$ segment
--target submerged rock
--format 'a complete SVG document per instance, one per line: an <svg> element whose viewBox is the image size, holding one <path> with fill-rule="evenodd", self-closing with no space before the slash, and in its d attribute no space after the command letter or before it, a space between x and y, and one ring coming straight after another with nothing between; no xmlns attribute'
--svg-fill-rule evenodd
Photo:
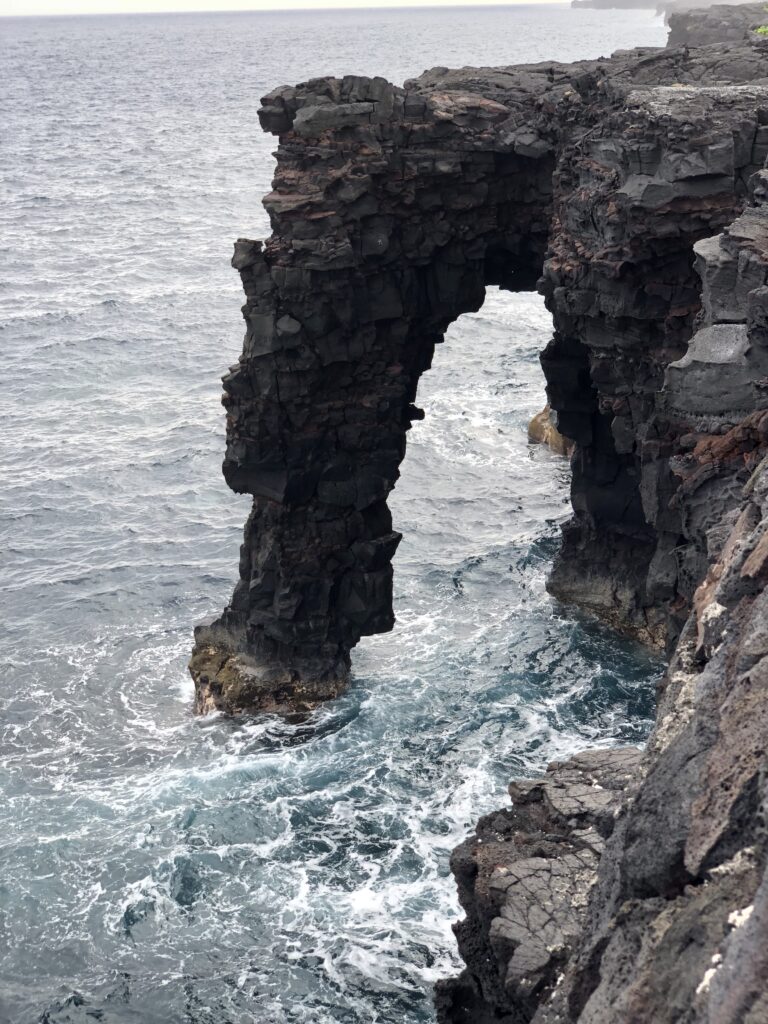
<svg viewBox="0 0 768 1024"><path fill-rule="evenodd" d="M565 456L570 455L574 447L574 443L562 435L554 422L550 406L548 405L530 421L528 428L528 436L531 441L545 445L557 454Z"/></svg>

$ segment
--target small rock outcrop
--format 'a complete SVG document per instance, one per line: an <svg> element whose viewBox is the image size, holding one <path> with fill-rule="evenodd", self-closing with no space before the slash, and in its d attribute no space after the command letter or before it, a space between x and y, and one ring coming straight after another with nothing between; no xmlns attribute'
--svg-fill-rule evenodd
<svg viewBox="0 0 768 1024"><path fill-rule="evenodd" d="M560 433L555 424L551 407L547 404L544 409L533 417L528 426L528 437L531 442L543 444L557 454L565 456L570 455L574 447L574 443Z"/></svg>
<svg viewBox="0 0 768 1024"><path fill-rule="evenodd" d="M481 818L474 835L453 852L451 865L466 918L455 926L459 949L468 967L459 978L437 984L436 1001L439 1019L464 1024L497 1020L505 1023L531 1018L545 994L554 990L571 950L583 930L587 909L587 896L594 883L601 855L626 789L634 782L642 766L642 753L636 748L588 751L565 762L553 762L542 780L516 780L509 785L513 807Z"/></svg>

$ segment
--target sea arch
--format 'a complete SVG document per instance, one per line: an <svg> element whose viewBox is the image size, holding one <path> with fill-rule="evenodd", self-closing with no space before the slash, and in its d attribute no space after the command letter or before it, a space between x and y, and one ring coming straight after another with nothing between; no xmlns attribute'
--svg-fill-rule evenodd
<svg viewBox="0 0 768 1024"><path fill-rule="evenodd" d="M639 428L653 419L666 363L684 353L701 293L692 262L692 243L731 220L740 202L735 185L740 173L675 161L675 140L662 142L659 121L668 116L651 95L637 97L632 121L608 87L604 64L592 63L480 71L437 69L400 89L378 78L318 79L268 94L259 113L263 128L280 137L273 190L264 200L274 232L265 243L239 239L233 260L244 284L246 332L241 358L224 378L227 436L224 475L232 489L254 496L240 557L240 577L229 605L215 622L198 628L192 663L198 709L263 710L306 707L341 692L349 676L350 652L362 636L392 629L392 559L401 536L394 530L386 499L397 481L410 424L423 415L416 404L417 386L450 322L481 307L487 284L528 291L537 280L554 318L555 335L541 357L550 399L562 432L574 441L573 514L552 579L553 591L654 642L662 641L670 621L657 611L660 587L667 604L677 582L668 557L683 529L667 500L674 490L665 451L641 443ZM669 210L676 202L682 210L676 232L669 232Z"/></svg>

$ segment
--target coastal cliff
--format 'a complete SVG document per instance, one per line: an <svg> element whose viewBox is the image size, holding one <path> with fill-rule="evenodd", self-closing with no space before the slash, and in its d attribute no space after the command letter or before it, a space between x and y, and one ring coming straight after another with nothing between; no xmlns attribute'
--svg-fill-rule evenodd
<svg viewBox="0 0 768 1024"><path fill-rule="evenodd" d="M543 779L511 782L512 807L481 819L474 836L455 851L451 863L467 918L454 929L467 967L461 977L438 985L439 1020L446 1022L637 1024L759 1024L768 1018L768 832L766 828L768 707L768 411L761 398L739 422L722 433L711 430L723 415L699 421L670 463L690 512L709 501L713 510L707 537L711 559L659 690L656 725L644 754L635 749L586 751L565 763L552 763ZM716 393L745 397L768 387L768 208L764 203L768 178L764 172L753 181L757 202L719 236L696 246L704 303L686 356L667 367L665 392L672 407L690 382L690 403L700 411Z"/></svg>
<svg viewBox="0 0 768 1024"><path fill-rule="evenodd" d="M262 100L260 124L279 138L274 189L265 200L274 233L266 242L239 240L233 262L243 281L247 330L240 359L224 379L227 426L226 479L233 489L253 495L233 600L215 622L198 628L191 666L200 711L305 709L342 691L359 637L392 628L392 557L399 542L387 505L415 418L418 382L453 319L482 305L486 286L542 291L555 329L541 359L554 425L572 445L572 507L549 584L552 594L671 654L670 668L661 684L656 728L646 751L591 751L551 767L544 779L511 784L512 807L480 821L476 835L457 850L452 863L466 917L455 929L466 970L437 989L441 1022L729 1022L766 1020L765 955L768 919L765 818L768 532L768 94L768 40L748 29L727 43L695 45L703 22L690 15L679 46L621 52L610 59L489 69L434 69L398 88L381 79L325 78L275 90Z"/></svg>
<svg viewBox="0 0 768 1024"><path fill-rule="evenodd" d="M768 22L765 4L760 3L732 5L724 4L704 5L700 7L688 0L673 0L665 7L669 29L668 46L706 46L725 43L740 44L748 42L755 31Z"/></svg>

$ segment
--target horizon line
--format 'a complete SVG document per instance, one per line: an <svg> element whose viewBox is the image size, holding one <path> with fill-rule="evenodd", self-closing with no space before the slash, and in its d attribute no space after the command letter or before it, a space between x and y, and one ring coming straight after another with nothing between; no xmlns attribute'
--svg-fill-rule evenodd
<svg viewBox="0 0 768 1024"><path fill-rule="evenodd" d="M558 6L571 7L570 0L485 0L481 3L473 3L469 0L453 3L449 2L429 3L361 4L357 6L328 4L322 7L306 7L242 8L222 9L218 8L178 10L171 9L151 11L107 11L25 14L0 12L0 20L51 19L159 16L167 15L180 16L198 15L257 14L306 13L402 10L481 9L534 6Z"/></svg>

